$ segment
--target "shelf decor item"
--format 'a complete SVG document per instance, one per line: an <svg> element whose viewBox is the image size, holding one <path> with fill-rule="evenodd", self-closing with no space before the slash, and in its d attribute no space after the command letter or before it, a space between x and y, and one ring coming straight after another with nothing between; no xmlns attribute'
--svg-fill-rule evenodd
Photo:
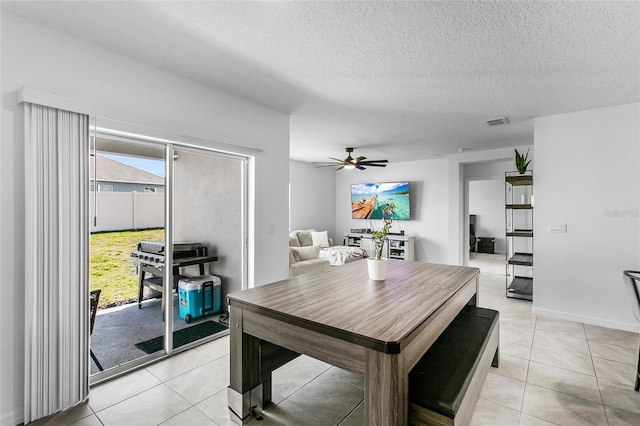
<svg viewBox="0 0 640 426"><path fill-rule="evenodd" d="M372 235L375 249L375 254L374 258L367 258L369 278L376 281L384 281L386 277L386 273L387 259L382 258L383 249L385 242L393 221L391 217L391 206L383 207L383 225L381 229L372 231Z"/></svg>
<svg viewBox="0 0 640 426"><path fill-rule="evenodd" d="M531 160L528 160L529 148L527 151L525 155L520 154L516 148L515 151L515 165L517 169L520 174L524 174L526 172Z"/></svg>

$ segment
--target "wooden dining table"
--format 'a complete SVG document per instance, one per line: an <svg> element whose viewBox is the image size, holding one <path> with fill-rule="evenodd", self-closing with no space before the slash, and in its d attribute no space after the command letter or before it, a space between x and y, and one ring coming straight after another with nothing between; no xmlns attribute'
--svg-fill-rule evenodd
<svg viewBox="0 0 640 426"><path fill-rule="evenodd" d="M477 304L479 268L389 259L385 281L372 281L368 277L366 260L358 260L323 272L307 274L228 295L230 310L230 385L228 389L228 403L231 419L240 425L249 422L255 410L261 410L271 402L271 370L301 353L364 376L364 400L366 425L406 425L408 421L408 376L411 369L466 304Z"/></svg>

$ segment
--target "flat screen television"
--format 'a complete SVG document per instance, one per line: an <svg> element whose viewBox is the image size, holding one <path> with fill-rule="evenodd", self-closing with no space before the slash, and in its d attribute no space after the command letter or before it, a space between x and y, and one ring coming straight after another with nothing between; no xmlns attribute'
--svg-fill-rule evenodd
<svg viewBox="0 0 640 426"><path fill-rule="evenodd" d="M373 183L351 184L352 219L383 219L383 211L387 211L393 220L410 220L411 216L409 190L409 182L387 182Z"/></svg>

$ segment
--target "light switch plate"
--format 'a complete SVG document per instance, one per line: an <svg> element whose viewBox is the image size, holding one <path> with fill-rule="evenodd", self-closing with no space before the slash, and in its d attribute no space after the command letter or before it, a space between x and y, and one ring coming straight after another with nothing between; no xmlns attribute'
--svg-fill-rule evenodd
<svg viewBox="0 0 640 426"><path fill-rule="evenodd" d="M548 232L555 233L566 233L567 231L567 223L554 222L548 224Z"/></svg>

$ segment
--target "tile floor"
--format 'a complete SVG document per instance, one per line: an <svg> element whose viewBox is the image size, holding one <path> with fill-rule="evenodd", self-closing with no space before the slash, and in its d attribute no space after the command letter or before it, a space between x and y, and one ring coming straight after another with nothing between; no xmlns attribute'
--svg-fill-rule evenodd
<svg viewBox="0 0 640 426"><path fill-rule="evenodd" d="M536 317L530 313L530 302L504 298L504 276L483 272L480 285L480 305L500 310L501 316L500 368L490 370L474 415L471 425L640 425L640 395L633 388L639 341L638 334L565 321ZM225 391L229 381L228 336L91 389L89 401L71 410L31 424L118 425L230 425ZM307 357L300 357L273 373L274 407L267 411L258 425L363 425L363 378Z"/></svg>

